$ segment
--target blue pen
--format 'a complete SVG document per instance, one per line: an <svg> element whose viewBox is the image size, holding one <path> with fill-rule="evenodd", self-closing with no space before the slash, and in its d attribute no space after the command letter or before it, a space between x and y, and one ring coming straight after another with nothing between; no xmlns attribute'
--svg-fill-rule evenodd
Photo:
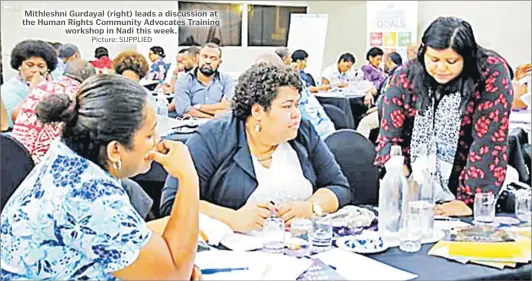
<svg viewBox="0 0 532 281"><path fill-rule="evenodd" d="M203 269L202 268L201 273L205 275L213 274L218 273L230 272L235 271L239 271L248 270L247 266L242 268L221 268Z"/></svg>

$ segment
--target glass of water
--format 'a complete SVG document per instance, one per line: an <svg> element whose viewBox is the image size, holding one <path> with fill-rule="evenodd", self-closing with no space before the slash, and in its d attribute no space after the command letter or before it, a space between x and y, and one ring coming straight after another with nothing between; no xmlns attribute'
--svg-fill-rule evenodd
<svg viewBox="0 0 532 281"><path fill-rule="evenodd" d="M266 219L265 219L263 227L263 251L270 253L283 253L284 249L285 241L285 230L284 219L275 217L271 217Z"/></svg>
<svg viewBox="0 0 532 281"><path fill-rule="evenodd" d="M420 201L409 202L409 214L416 214L420 216L421 220L421 225L422 239L432 239L434 235L434 205L428 200L418 200Z"/></svg>
<svg viewBox="0 0 532 281"><path fill-rule="evenodd" d="M532 203L531 205L532 198L532 194L530 190L519 190L515 192L515 213L517 218L523 222L531 222L532 218L531 219L532 213L531 214L532 209Z"/></svg>
<svg viewBox="0 0 532 281"><path fill-rule="evenodd" d="M288 255L292 256L301 257L306 256L310 254L310 247L312 242L313 228L312 221L308 219L297 218L292 220L290 227L290 237L288 241L286 241L287 250L284 252Z"/></svg>
<svg viewBox="0 0 532 281"><path fill-rule="evenodd" d="M327 214L319 215L315 214L313 220L313 226L312 245L311 249L312 253L319 253L327 251L331 247L332 243L333 231L333 227L332 220Z"/></svg>
<svg viewBox="0 0 532 281"><path fill-rule="evenodd" d="M418 213L416 214L403 214L401 218L400 231L399 229L400 242L399 249L406 252L415 252L419 251L421 247L422 229L422 215Z"/></svg>
<svg viewBox="0 0 532 281"><path fill-rule="evenodd" d="M496 201L493 193L476 193L474 201L474 224L493 224L495 217L495 209Z"/></svg>

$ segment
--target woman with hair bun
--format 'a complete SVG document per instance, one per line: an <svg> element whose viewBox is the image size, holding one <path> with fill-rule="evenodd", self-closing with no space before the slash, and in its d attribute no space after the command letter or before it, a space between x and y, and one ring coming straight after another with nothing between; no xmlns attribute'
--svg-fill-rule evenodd
<svg viewBox="0 0 532 281"><path fill-rule="evenodd" d="M156 116L154 108L140 85L122 76L93 76L83 83L75 99L71 100L66 94L50 95L36 106L37 117L44 123L63 122L62 140L53 144L47 154L21 184L3 209L0 220L2 234L1 247L1 280L23 279L28 280L149 280L182 280L199 278L199 271L194 267L198 230L198 213L199 197L198 177L187 148L181 143L166 141L160 143L156 131ZM133 207L119 179L131 177L149 170L153 160L159 162L169 174L179 179L180 186L170 218L161 234L153 232Z"/></svg>
<svg viewBox="0 0 532 281"><path fill-rule="evenodd" d="M166 56L163 48L159 46L154 46L150 48L149 54L149 58L152 63L148 76L149 79L159 81L159 85L162 85L166 77L170 64L166 62L165 58Z"/></svg>
<svg viewBox="0 0 532 281"><path fill-rule="evenodd" d="M450 216L471 216L475 194L480 192L497 194L505 179L508 158L507 151L507 138L513 93L509 68L505 60L495 52L485 49L477 44L470 24L462 19L451 17L440 17L431 23L423 35L421 44L416 58L394 73L383 96L380 108L382 117L378 142L376 163L381 166L390 158L390 148L394 145L402 146L407 174L411 172L411 165L421 156L420 152L425 150L430 160L429 168L436 182L436 214Z"/></svg>

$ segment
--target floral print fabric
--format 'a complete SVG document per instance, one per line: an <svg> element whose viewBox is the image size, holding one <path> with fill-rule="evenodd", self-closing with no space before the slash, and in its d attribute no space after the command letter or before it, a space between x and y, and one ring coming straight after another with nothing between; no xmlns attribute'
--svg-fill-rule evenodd
<svg viewBox="0 0 532 281"><path fill-rule="evenodd" d="M449 189L456 195L456 199L460 200L471 206L474 201L474 194L480 192L488 192L497 193L505 179L508 158L507 151L507 137L509 126L509 117L513 95L508 67L502 59L494 56L486 58L487 68L483 70L482 75L484 86L475 91L466 105L466 111L460 122L458 146L454 158L453 168L449 180ZM377 149L376 164L382 166L390 157L389 153L392 145L402 145L406 164L410 163L410 148L415 116L417 112L416 105L418 98L413 91L412 81L407 81L408 66L396 71L392 78L382 99L381 109L382 117Z"/></svg>
<svg viewBox="0 0 532 281"><path fill-rule="evenodd" d="M74 99L81 83L67 76L62 76L58 81L46 82L41 84L29 92L28 97L22 102L21 111L17 117L13 127L13 137L23 144L30 154L35 164L39 163L41 158L47 153L51 143L61 135L62 125L58 123L48 124L44 124L39 121L35 112L36 105L50 95L67 94Z"/></svg>
<svg viewBox="0 0 532 281"><path fill-rule="evenodd" d="M77 155L64 144L56 140L50 151L21 184L5 206L0 219L2 237L1 242L1 272L2 280L24 279L29 280L115 280L111 273L127 267L137 259L141 248L149 239L151 234L144 221L132 206L126 193L119 181L111 176L95 164Z"/></svg>

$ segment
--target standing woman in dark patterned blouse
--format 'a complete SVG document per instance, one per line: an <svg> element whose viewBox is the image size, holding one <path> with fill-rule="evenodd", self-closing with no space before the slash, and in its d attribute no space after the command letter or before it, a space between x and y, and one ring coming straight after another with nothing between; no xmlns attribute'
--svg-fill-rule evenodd
<svg viewBox="0 0 532 281"><path fill-rule="evenodd" d="M463 20L451 17L440 17L431 23L423 35L422 43L418 51L417 58L395 73L386 89L381 106L382 117L376 163L381 166L389 159L391 145L402 145L405 165L411 173L411 166L424 150L428 152L430 169L436 181L435 199L439 204L436 208L436 214L451 216L471 216L475 193L486 192L497 194L505 178L508 157L506 144L513 93L508 65L503 58L496 53L483 48L477 44L470 24Z"/></svg>

